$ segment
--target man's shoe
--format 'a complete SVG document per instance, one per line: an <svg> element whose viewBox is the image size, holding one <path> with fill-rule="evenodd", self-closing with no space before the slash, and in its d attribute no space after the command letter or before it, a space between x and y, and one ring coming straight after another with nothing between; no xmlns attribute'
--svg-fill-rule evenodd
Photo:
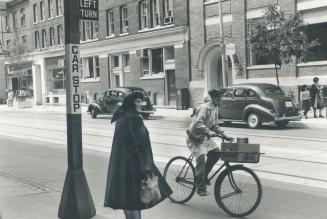
<svg viewBox="0 0 327 219"><path fill-rule="evenodd" d="M324 118L324 116L323 115L319 115L319 118Z"/></svg>
<svg viewBox="0 0 327 219"><path fill-rule="evenodd" d="M209 192L205 190L198 190L197 192L199 196L208 196L209 194Z"/></svg>
<svg viewBox="0 0 327 219"><path fill-rule="evenodd" d="M211 185L210 180L208 178L205 180L205 184L209 186Z"/></svg>
<svg viewBox="0 0 327 219"><path fill-rule="evenodd" d="M317 118L317 115L314 115L314 118Z"/></svg>

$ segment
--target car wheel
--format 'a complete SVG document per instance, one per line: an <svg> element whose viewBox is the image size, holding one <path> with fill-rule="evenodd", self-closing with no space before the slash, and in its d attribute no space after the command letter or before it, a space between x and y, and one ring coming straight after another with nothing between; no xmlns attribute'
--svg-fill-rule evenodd
<svg viewBox="0 0 327 219"><path fill-rule="evenodd" d="M92 108L91 111L91 116L92 118L96 118L98 113L96 108Z"/></svg>
<svg viewBox="0 0 327 219"><path fill-rule="evenodd" d="M248 127L254 129L260 127L261 124L259 116L255 113L250 113L247 118L247 121Z"/></svg>
<svg viewBox="0 0 327 219"><path fill-rule="evenodd" d="M275 123L278 128L284 128L288 125L289 121L278 121L276 122Z"/></svg>
<svg viewBox="0 0 327 219"><path fill-rule="evenodd" d="M142 117L145 119L149 119L150 115L149 113L144 113L146 114L142 114Z"/></svg>

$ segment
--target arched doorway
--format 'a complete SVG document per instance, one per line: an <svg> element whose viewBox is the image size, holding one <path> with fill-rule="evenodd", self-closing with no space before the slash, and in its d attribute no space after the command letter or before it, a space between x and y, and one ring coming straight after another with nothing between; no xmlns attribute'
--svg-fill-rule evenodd
<svg viewBox="0 0 327 219"><path fill-rule="evenodd" d="M207 84L207 89L209 90L215 88L223 88L223 77L222 72L221 53L219 47L213 47L208 53L205 60L204 68Z"/></svg>

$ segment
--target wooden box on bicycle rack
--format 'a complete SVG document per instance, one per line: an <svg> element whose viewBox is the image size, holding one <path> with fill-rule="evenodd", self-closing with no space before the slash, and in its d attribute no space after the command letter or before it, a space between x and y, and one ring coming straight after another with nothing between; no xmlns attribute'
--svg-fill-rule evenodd
<svg viewBox="0 0 327 219"><path fill-rule="evenodd" d="M234 143L229 143L223 142L221 145L222 154L221 159L224 161L232 162L245 163L257 163L259 162L260 154L260 144L238 143L240 142Z"/></svg>

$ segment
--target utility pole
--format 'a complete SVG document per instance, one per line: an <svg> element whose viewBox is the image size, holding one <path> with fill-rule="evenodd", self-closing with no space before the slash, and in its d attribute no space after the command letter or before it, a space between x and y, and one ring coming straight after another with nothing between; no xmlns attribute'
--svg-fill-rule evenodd
<svg viewBox="0 0 327 219"><path fill-rule="evenodd" d="M68 167L58 213L59 218L68 219L87 219L93 217L96 213L95 208L83 168L82 137L80 85L80 72L80 34L79 30L80 8L80 0L64 0L64 14L65 36L65 58L66 92L67 135Z"/></svg>
<svg viewBox="0 0 327 219"><path fill-rule="evenodd" d="M226 76L226 69L225 56L226 58L225 51L224 33L223 22L223 15L222 4L222 0L219 0L219 17L220 21L219 23L220 29L220 33L221 51L221 57L222 71L223 87L226 87L227 85L227 80L228 80Z"/></svg>

